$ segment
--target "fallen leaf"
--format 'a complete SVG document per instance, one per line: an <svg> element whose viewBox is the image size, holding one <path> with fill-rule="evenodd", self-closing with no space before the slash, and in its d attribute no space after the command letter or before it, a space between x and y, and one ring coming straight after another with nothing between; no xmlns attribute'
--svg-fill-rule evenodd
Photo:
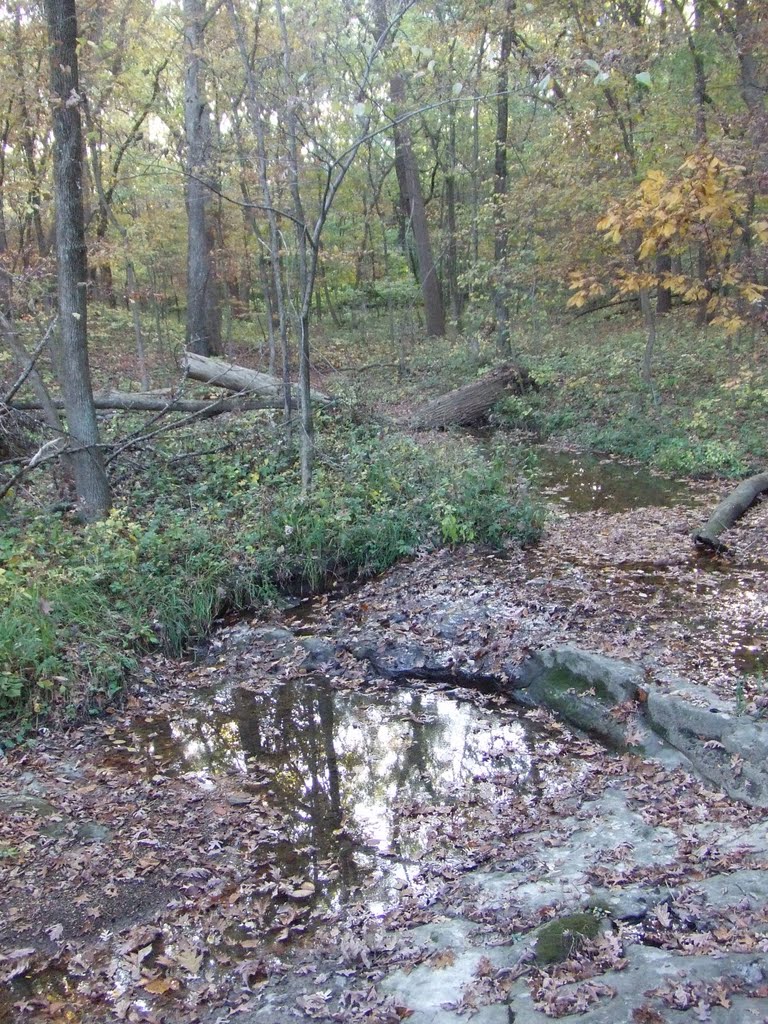
<svg viewBox="0 0 768 1024"><path fill-rule="evenodd" d="M203 954L197 950L192 948L182 948L172 956L175 963L194 976L198 973L203 961Z"/></svg>
<svg viewBox="0 0 768 1024"><path fill-rule="evenodd" d="M439 970L453 965L456 958L453 949L446 949L437 952L430 957L428 962L431 968Z"/></svg>
<svg viewBox="0 0 768 1024"><path fill-rule="evenodd" d="M147 992L154 994L162 995L178 986L177 983L172 979L162 977L158 977L149 981L144 982L143 986Z"/></svg>

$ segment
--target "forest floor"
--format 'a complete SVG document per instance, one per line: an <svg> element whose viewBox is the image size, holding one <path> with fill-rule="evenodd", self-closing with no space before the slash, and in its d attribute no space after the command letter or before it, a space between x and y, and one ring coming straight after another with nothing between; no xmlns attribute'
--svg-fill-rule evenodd
<svg viewBox="0 0 768 1024"><path fill-rule="evenodd" d="M143 1021L174 1024L231 1020L283 1024L296 1020L430 1024L472 1019L490 1024L570 1017L596 1022L765 1021L768 1017L768 869L765 812L739 805L680 765L610 751L540 711L521 711L504 696L416 681L397 687L352 653L355 638L415 638L453 665L509 666L534 650L566 642L641 663L651 686L669 686L682 675L733 701L733 714L763 715L766 704L768 502L755 507L733 530L728 559L701 559L687 536L722 492L722 484L700 483L672 504L579 508L556 480L548 482L554 512L541 543L532 549L458 548L426 553L353 590L221 626L207 645L178 662L157 656L144 662L144 680L123 709L8 757L2 768L3 934L0 974L5 983L0 1019L11 1021ZM541 930L559 920L554 938Z"/></svg>
<svg viewBox="0 0 768 1024"><path fill-rule="evenodd" d="M424 548L363 585L219 623L209 640L177 660L158 653L141 661L139 680L123 704L106 698L106 715L61 731L43 729L0 764L0 1021L183 1024L235 1021L287 1024L298 1019L367 1024L453 1024L469 1017L482 1024L537 1024L553 1016L606 1024L768 1021L768 823L764 811L744 806L695 775L685 759L647 757L606 748L542 710L522 709L496 687L455 685L461 676L509 677L533 652L567 643L641 666L647 687L673 691L681 678L705 687L735 719L761 725L768 710L768 502L759 503L729 532L727 557L698 556L688 537L729 487L721 481L667 482L645 469L569 449L568 440L601 444L671 472L743 474L765 455L763 366L745 342L721 366L714 348L703 353L677 324L663 341L657 369L664 402L659 410L631 386L642 338L622 344L598 329L592 345L529 345L542 391L508 401L501 421L558 440L556 451L538 448L532 480L552 509L537 546ZM349 340L325 347L327 382L365 414L398 418L413 402L466 379L466 355L411 359L371 346L372 369L344 371ZM283 471L278 460L225 444L196 467L181 450L168 453L173 485L183 497L217 473L240 526L254 513L247 494ZM446 668L446 678L394 683L364 655L406 643ZM153 449L146 445L122 471L130 485L128 510L149 502L158 480L142 480ZM134 572L135 523L128 518L109 525L125 560L111 566L120 578ZM531 437L510 433L477 440L477 465L528 445ZM160 545L189 537L188 509L179 504L178 530L170 536L167 508L158 511ZM332 482L327 487L327 528L339 532ZM451 438L423 435L419 442L439 453ZM326 456L344 468L346 434ZM361 446L355 470L364 478L371 459ZM195 575L186 555L169 563ZM121 385L119 366L100 383Z"/></svg>

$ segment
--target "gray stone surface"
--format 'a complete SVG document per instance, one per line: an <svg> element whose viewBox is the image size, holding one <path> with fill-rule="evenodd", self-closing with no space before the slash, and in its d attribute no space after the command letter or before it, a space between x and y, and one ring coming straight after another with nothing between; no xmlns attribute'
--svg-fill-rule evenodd
<svg viewBox="0 0 768 1024"><path fill-rule="evenodd" d="M677 1010L659 995L646 995L658 989L668 990L676 986L714 984L725 981L748 989L761 984L766 975L768 963L764 955L730 953L719 958L700 956L680 956L653 947L637 945L627 950L627 967L620 971L610 971L594 979L615 990L613 998L607 996L594 1003L586 1012L558 1017L562 1021L578 1021L584 1024L632 1024L634 1011L648 1008L655 1011L666 1024L704 1020L717 1024L763 1024L768 1013L768 998L731 994L728 1007L716 1003L706 1006L706 999L700 1011L695 1004L690 1009ZM553 1018L534 1006L532 998L524 979L515 984L509 998L509 1021L513 1024L544 1024ZM576 986L566 986L565 991L572 991Z"/></svg>
<svg viewBox="0 0 768 1024"><path fill-rule="evenodd" d="M768 807L768 724L746 715L736 715L732 708L716 698L706 689L681 681L672 692L648 691L646 716L650 724L673 745L690 759L697 772L723 789L729 796L754 806Z"/></svg>
<svg viewBox="0 0 768 1024"><path fill-rule="evenodd" d="M670 747L689 760L695 771L729 795L752 806L768 807L768 722L735 713L735 709L703 687L677 679L665 691L654 685L646 686L640 666L567 646L540 651L524 662L513 683L515 699L524 705L548 707L572 724L619 748L640 748L644 754L658 758L668 765L675 761ZM611 714L617 705L638 699L637 713L628 724Z"/></svg>

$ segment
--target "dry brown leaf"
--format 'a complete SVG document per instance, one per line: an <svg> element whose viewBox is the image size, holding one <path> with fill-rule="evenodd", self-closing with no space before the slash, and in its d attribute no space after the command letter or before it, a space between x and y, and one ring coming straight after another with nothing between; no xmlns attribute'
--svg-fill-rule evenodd
<svg viewBox="0 0 768 1024"><path fill-rule="evenodd" d="M453 965L456 958L453 949L446 949L437 952L430 957L428 962L431 968L440 970Z"/></svg>
<svg viewBox="0 0 768 1024"><path fill-rule="evenodd" d="M178 983L172 979L163 977L159 977L142 983L145 990L153 994L162 995L169 991L178 987Z"/></svg>

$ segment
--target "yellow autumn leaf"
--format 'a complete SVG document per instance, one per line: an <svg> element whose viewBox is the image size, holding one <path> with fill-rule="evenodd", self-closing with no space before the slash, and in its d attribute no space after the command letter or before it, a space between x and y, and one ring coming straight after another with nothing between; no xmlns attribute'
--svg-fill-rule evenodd
<svg viewBox="0 0 768 1024"><path fill-rule="evenodd" d="M657 249L657 244L655 238L649 236L644 239L640 247L638 255L641 260L655 253Z"/></svg>
<svg viewBox="0 0 768 1024"><path fill-rule="evenodd" d="M737 333L744 325L744 321L739 316L730 316L723 315L714 318L712 321L713 326L719 326L723 328L727 336L731 336Z"/></svg>
<svg viewBox="0 0 768 1024"><path fill-rule="evenodd" d="M742 296L750 302L760 302L766 290L766 287L753 283L748 283L739 287L739 291Z"/></svg>
<svg viewBox="0 0 768 1024"><path fill-rule="evenodd" d="M144 983L143 987L146 991L155 994L162 995L177 986L176 982L171 979L160 977Z"/></svg>

